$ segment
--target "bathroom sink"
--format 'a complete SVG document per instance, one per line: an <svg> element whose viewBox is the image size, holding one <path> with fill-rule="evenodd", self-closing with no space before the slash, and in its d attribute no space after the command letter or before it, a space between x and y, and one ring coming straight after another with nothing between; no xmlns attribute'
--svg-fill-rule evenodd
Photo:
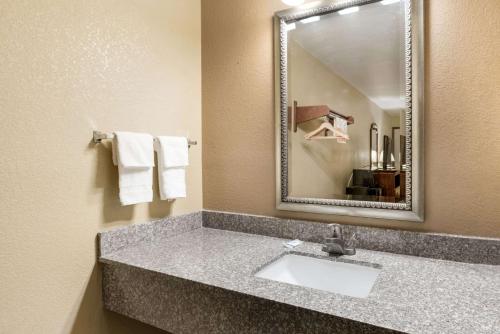
<svg viewBox="0 0 500 334"><path fill-rule="evenodd" d="M354 297L365 298L368 296L378 276L380 269L369 266L349 263L293 254L286 254L275 261L267 265L257 272L255 276L262 278L325 291L337 293Z"/></svg>

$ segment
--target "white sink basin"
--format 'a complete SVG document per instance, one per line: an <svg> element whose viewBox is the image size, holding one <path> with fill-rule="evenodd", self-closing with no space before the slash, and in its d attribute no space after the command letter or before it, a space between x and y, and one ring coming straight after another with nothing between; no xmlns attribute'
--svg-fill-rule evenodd
<svg viewBox="0 0 500 334"><path fill-rule="evenodd" d="M255 276L271 280L312 288L346 295L354 297L365 298L368 296L378 276L380 269L368 266L348 263L292 254L286 254L277 260L269 264L256 273Z"/></svg>

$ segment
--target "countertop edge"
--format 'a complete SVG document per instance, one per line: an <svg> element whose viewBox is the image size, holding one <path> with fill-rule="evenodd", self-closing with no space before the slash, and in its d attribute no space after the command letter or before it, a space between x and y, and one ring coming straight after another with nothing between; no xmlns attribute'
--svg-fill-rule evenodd
<svg viewBox="0 0 500 334"><path fill-rule="evenodd" d="M132 269L156 275L160 275L163 279L167 280L172 279L199 286L217 290L225 293L234 294L238 296L261 300L261 301L271 303L285 307L291 307L303 311L310 312L333 319L346 321L354 325L362 326L366 326L373 329L375 331L369 333L406 333L394 328L390 328L389 326L379 326L381 325L361 321L344 316L337 315L312 309L303 306L276 300L242 292L236 290L191 279L162 272L123 262L101 257L98 262L103 265L109 265ZM110 305L106 301L104 305ZM143 321L145 319L137 319ZM146 322L153 325L153 323Z"/></svg>

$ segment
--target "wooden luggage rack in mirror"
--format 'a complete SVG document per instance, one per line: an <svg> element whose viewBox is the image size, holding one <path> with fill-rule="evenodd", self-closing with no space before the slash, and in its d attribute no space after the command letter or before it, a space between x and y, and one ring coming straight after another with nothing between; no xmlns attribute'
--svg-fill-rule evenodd
<svg viewBox="0 0 500 334"><path fill-rule="evenodd" d="M342 118L346 120L348 125L354 124L354 118L351 116L346 116L342 114L330 109L327 105L305 106L298 106L298 101L293 101L293 107L288 107L289 114L289 118L291 122L291 126L293 130L293 132L297 132L297 125L304 122L322 117L328 117L331 121L334 117L338 117Z"/></svg>

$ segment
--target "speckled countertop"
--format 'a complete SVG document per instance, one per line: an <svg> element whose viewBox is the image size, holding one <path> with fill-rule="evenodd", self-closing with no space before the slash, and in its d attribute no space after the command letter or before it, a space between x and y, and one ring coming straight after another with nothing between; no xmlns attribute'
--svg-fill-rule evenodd
<svg viewBox="0 0 500 334"><path fill-rule="evenodd" d="M366 262L382 265L382 270L369 296L362 299L296 286L255 277L253 273L260 267L287 251L282 244L284 239L206 228L200 228L170 238L135 244L99 258L103 263L120 263L254 296L395 330L412 333L500 333L500 266L461 263L358 249L356 256L346 257L350 260ZM319 243L306 243L294 248L295 252L324 256Z"/></svg>

